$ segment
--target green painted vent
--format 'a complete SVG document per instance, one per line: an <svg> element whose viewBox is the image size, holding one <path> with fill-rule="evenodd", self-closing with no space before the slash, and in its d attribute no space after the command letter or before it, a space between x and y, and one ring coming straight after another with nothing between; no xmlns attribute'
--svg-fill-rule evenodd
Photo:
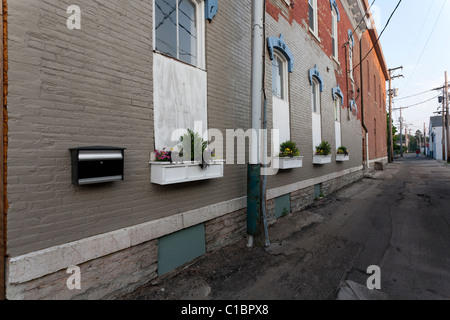
<svg viewBox="0 0 450 320"><path fill-rule="evenodd" d="M314 197L315 199L319 198L322 194L322 185L320 184L318 184L314 186Z"/></svg>
<svg viewBox="0 0 450 320"><path fill-rule="evenodd" d="M279 218L290 213L290 194L289 194L282 196L275 199L275 217L278 218Z"/></svg>
<svg viewBox="0 0 450 320"><path fill-rule="evenodd" d="M205 236L205 230L204 223L166 236L159 239L158 244L158 274L161 276L206 253Z"/></svg>

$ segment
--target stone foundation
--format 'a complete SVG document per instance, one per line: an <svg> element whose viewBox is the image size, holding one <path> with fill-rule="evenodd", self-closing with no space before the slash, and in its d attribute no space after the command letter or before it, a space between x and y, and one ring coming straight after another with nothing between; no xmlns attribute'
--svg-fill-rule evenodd
<svg viewBox="0 0 450 320"><path fill-rule="evenodd" d="M290 212L293 213L298 212L304 210L307 206L312 204L317 197L316 193L315 186L309 186L289 193L290 197ZM361 170L333 179L320 183L320 193L326 196L343 188L346 186L363 178L363 172L364 171ZM267 201L267 217L269 225L276 222L275 211L275 203L276 199L271 199Z"/></svg>
<svg viewBox="0 0 450 320"><path fill-rule="evenodd" d="M67 273L67 270L61 270L57 272L25 283L15 284L9 284L7 287L7 299L12 300L87 300L110 299L132 291L145 284L157 277L157 265L158 253L157 240L147 242L79 265L81 272L81 290L69 290L67 286L67 281L71 275Z"/></svg>
<svg viewBox="0 0 450 320"><path fill-rule="evenodd" d="M246 235L247 221L247 209L243 209L236 212L212 220L205 223L206 248L208 253L241 240Z"/></svg>
<svg viewBox="0 0 450 320"><path fill-rule="evenodd" d="M68 290L67 281L71 276L66 269L58 271L24 283L8 283L7 288L7 299L42 300L90 299L88 300L112 299L130 292L151 281L158 277L158 257L159 253L158 238L86 262L78 265L81 272L81 290ZM246 208L244 208L204 222L206 251L211 252L244 239L246 235ZM318 185L303 188L289 193L290 199L290 213L299 212L315 201ZM363 178L363 171L360 170L337 178L320 183L320 191L325 196L342 188L351 183ZM276 223L276 198L267 200L267 218L269 225Z"/></svg>

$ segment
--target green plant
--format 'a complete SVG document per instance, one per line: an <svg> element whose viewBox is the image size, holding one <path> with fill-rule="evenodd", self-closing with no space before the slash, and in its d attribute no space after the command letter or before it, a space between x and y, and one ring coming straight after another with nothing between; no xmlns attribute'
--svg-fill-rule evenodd
<svg viewBox="0 0 450 320"><path fill-rule="evenodd" d="M318 146L316 146L316 155L326 156L330 154L331 154L331 146L328 142L324 141Z"/></svg>
<svg viewBox="0 0 450 320"><path fill-rule="evenodd" d="M295 142L289 140L285 142L280 145L280 153L279 157L283 158L288 157L296 157L300 155L299 149L297 147Z"/></svg>
<svg viewBox="0 0 450 320"><path fill-rule="evenodd" d="M349 155L348 150L346 147L342 146L338 148L337 153L337 154L344 155L348 156Z"/></svg>
<svg viewBox="0 0 450 320"><path fill-rule="evenodd" d="M203 162L204 151L208 150L209 154L213 157L215 156L215 151L207 149L207 145L208 147L208 142L203 140L203 139L197 132L193 132L190 128L186 134L180 137L181 144L179 145L180 149L179 156L184 158L184 152L190 150L191 155L190 157L190 161L198 161Z"/></svg>

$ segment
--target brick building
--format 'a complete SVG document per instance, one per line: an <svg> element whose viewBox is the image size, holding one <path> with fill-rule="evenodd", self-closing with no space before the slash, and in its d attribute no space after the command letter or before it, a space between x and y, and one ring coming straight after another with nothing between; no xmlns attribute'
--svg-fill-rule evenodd
<svg viewBox="0 0 450 320"><path fill-rule="evenodd" d="M251 128L252 1L214 0L163 1L159 0L79 0L76 7L69 1L43 0L30 5L24 0L3 0L4 40L4 135L4 200L5 224L0 249L5 250L6 275L2 277L7 299L29 299L114 298L178 267L207 252L246 238L247 188L247 164L235 161L240 155L249 156L247 145L234 145L236 133ZM320 194L328 194L362 177L365 150L364 141L367 127L370 160L385 158L386 153L385 88L382 81L387 72L380 46L360 65L360 60L374 41L375 31L367 31L371 18L364 18L368 3L360 0L267 0L265 20L265 81L268 128L279 130L280 139L270 139L269 147L277 153L279 143L289 139L296 143L303 158L301 168L278 170L268 177L266 199L269 222L273 223L286 212L295 213L309 204ZM154 150L177 148L178 129L192 129L200 133L213 129L226 138L223 150L234 151L234 155L201 170L198 165L156 163ZM315 147L324 140L332 146L326 164L316 164ZM67 284L69 267L78 267L81 273L81 289L69 290ZM342 161L338 159L337 150L341 145L347 147L351 155Z"/></svg>
<svg viewBox="0 0 450 320"><path fill-rule="evenodd" d="M364 137L364 149L363 156L365 162L369 158L369 163L378 162L387 163L388 149L386 136L387 128L387 120L386 106L388 97L386 91L386 83L389 79L389 75L381 46L377 43L378 35L375 29L370 29L362 35L361 42L361 50L363 57L370 53L362 63L362 90L364 110L363 120L364 130L367 129L367 137ZM369 139L367 144L365 139Z"/></svg>

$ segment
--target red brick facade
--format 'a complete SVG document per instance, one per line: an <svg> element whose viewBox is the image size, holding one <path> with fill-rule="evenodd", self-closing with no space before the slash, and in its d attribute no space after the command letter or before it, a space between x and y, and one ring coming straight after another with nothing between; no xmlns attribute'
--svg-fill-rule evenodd
<svg viewBox="0 0 450 320"><path fill-rule="evenodd" d="M383 55L380 47L376 47L363 62L362 67L363 88L364 118L364 123L367 129L369 137L369 160L379 159L387 157L387 147L386 102L387 98L386 87L386 83L388 76ZM363 34L362 39L362 46L363 58L369 51L374 45L376 41L376 34L371 31ZM366 161L366 151L363 156Z"/></svg>
<svg viewBox="0 0 450 320"><path fill-rule="evenodd" d="M340 15L340 20L338 24L338 61L335 65L335 71L337 82L345 96L346 108L351 100L356 101L357 109L352 111L361 122L363 133L363 160L367 161L366 143L365 138L367 129L369 145L369 160L373 160L387 157L386 120L386 82L388 78L386 65L379 42L369 55L361 62L375 43L377 38L376 30L366 30L359 40L355 27L346 13L341 1L336 1ZM308 0L299 0L291 1L291 9L287 6L285 0L268 0L266 4L266 12L276 21L283 16L291 25L294 21L306 29L309 30L309 15ZM318 14L318 37L320 41L309 31L311 38L316 39L318 45L329 58L333 61L332 34L332 12L329 0L317 0ZM353 83L349 76L350 67L348 50L350 50L348 33L350 29L353 33L354 44L353 51ZM364 0L363 4L366 10L369 6L368 2Z"/></svg>

